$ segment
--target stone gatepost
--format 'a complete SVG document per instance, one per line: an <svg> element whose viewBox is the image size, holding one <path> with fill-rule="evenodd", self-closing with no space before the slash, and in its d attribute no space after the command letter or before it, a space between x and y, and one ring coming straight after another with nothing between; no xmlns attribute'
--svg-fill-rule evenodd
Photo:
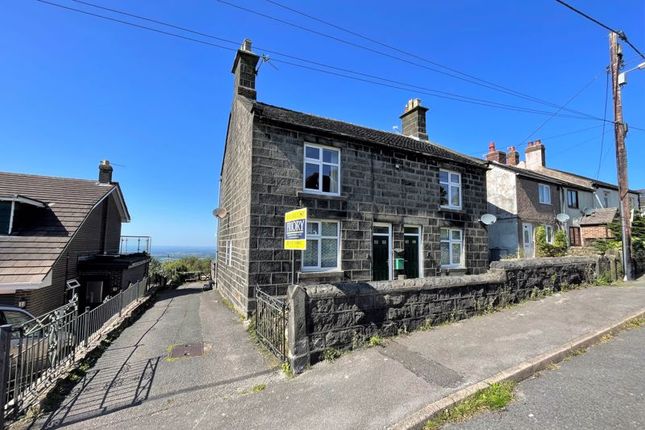
<svg viewBox="0 0 645 430"><path fill-rule="evenodd" d="M288 327L288 357L292 371L296 374L302 373L310 363L310 358L309 343L307 333L306 298L307 293L303 287L296 285L291 285L288 290L288 304L289 308Z"/></svg>

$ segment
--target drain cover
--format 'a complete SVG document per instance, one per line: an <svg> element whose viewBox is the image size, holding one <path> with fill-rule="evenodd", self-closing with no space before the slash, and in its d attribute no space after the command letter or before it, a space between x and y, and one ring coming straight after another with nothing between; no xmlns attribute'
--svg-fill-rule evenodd
<svg viewBox="0 0 645 430"><path fill-rule="evenodd" d="M169 358L174 358L191 357L202 356L204 352L204 345L202 342L197 343L182 344L174 345L170 351Z"/></svg>

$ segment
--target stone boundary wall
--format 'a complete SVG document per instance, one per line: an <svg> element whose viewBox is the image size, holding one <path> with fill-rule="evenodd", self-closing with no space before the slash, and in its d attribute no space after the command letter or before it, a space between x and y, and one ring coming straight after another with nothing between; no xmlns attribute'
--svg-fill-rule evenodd
<svg viewBox="0 0 645 430"><path fill-rule="evenodd" d="M597 257L563 257L500 261L491 263L491 269L487 274L359 283L345 283L290 287L288 297L290 309L288 330L289 352L292 368L297 373L303 371L306 366L320 360L326 349L346 350L364 344L373 335L388 336L465 318L531 298L594 281L601 268Z"/></svg>

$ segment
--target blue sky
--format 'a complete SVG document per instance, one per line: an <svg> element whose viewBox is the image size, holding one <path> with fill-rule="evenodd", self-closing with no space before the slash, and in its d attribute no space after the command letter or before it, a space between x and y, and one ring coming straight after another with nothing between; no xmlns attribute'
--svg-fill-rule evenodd
<svg viewBox="0 0 645 430"><path fill-rule="evenodd" d="M154 243L166 245L213 245L216 224L210 212L218 203L218 181L232 91L232 52L90 17L31 0L5 0L0 15L0 170L82 178L96 178L98 161L108 158L115 166L114 178L122 185L134 221L124 227L124 234L152 235ZM314 2L279 0L284 4L449 67L559 105L583 90L567 107L602 118L605 99L605 72L608 56L608 32L551 0L519 1L416 1L414 7L383 1L339 1ZM413 90L399 90L346 79L279 63L262 65L257 80L259 101L386 130L396 127L407 99L419 96L428 108L428 133L432 140L468 154L483 155L492 139L503 149L511 145L521 146L548 116L498 109L433 97ZM428 88L547 112L555 109L475 85L253 15L214 0L175 1L167 0L88 0L102 6L123 10L235 41L251 38L255 46ZM549 166L595 177L600 157L602 122L595 120L554 117L528 140L543 138ZM645 2L639 0L606 1L570 0L573 5L625 32L636 46L645 51ZM260 0L226 0L335 36L403 57L397 53ZM645 130L645 71L634 71L622 93L626 122ZM630 188L645 188L645 131L632 129L628 136ZM613 131L607 126L599 179L615 182ZM100 10L69 0L50 0L61 4L146 25L152 24ZM631 67L639 63L636 53L624 46L626 64ZM609 100L608 119L614 119Z"/></svg>

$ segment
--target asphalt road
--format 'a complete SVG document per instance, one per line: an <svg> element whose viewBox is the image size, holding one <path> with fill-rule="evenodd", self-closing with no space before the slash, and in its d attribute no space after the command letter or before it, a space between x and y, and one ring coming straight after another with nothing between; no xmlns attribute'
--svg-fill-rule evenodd
<svg viewBox="0 0 645 430"><path fill-rule="evenodd" d="M515 399L504 411L482 414L465 423L447 425L445 429L457 430L508 429L645 429L645 326L623 332L606 342L592 347L585 353L561 363L558 369L545 371L517 386Z"/></svg>

